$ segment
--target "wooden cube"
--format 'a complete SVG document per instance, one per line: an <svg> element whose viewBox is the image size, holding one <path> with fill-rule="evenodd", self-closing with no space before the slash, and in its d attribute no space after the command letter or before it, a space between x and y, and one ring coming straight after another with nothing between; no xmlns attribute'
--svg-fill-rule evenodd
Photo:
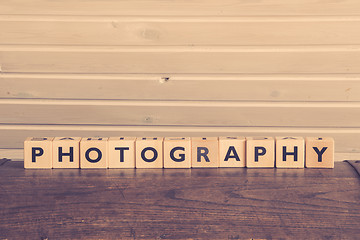
<svg viewBox="0 0 360 240"><path fill-rule="evenodd" d="M220 137L219 140L219 166L222 167L245 167L246 165L246 158L245 153L246 141L244 137Z"/></svg>
<svg viewBox="0 0 360 240"><path fill-rule="evenodd" d="M304 157L305 153L304 140L302 137L276 137L276 167L279 168L304 168Z"/></svg>
<svg viewBox="0 0 360 240"><path fill-rule="evenodd" d="M53 141L53 154L52 158L53 164L53 168L79 168L80 166L80 142L81 138L79 137L55 137Z"/></svg>
<svg viewBox="0 0 360 240"><path fill-rule="evenodd" d="M108 168L135 168L135 143L136 137L110 137L108 141Z"/></svg>
<svg viewBox="0 0 360 240"><path fill-rule="evenodd" d="M164 168L191 168L191 139L188 137L166 137L164 140Z"/></svg>
<svg viewBox="0 0 360 240"><path fill-rule="evenodd" d="M246 147L246 166L249 168L274 168L275 164L275 143L274 138L270 137L247 137L246 140L247 140Z"/></svg>
<svg viewBox="0 0 360 240"><path fill-rule="evenodd" d="M137 138L136 141L136 168L163 168L163 138L161 137L143 137L141 138Z"/></svg>
<svg viewBox="0 0 360 240"><path fill-rule="evenodd" d="M24 142L24 168L29 169L51 169L52 167L52 142L54 138L52 137L28 137Z"/></svg>
<svg viewBox="0 0 360 240"><path fill-rule="evenodd" d="M82 138L80 142L80 168L107 168L107 142L108 138L104 138L98 137L93 138L89 137L90 138Z"/></svg>
<svg viewBox="0 0 360 240"><path fill-rule="evenodd" d="M191 139L192 143L192 167L195 168L211 168L209 167L215 168L219 167L219 153L218 138L216 137L194 137Z"/></svg>
<svg viewBox="0 0 360 240"><path fill-rule="evenodd" d="M306 155L305 166L308 168L334 168L334 139L329 137L307 137L306 140Z"/></svg>

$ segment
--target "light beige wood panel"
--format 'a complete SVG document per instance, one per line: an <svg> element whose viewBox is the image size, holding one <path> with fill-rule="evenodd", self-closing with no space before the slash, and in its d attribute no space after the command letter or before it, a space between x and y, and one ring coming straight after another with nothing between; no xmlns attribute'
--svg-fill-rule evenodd
<svg viewBox="0 0 360 240"><path fill-rule="evenodd" d="M39 47L29 46L3 46L0 49L1 68L3 72L18 72L69 73L210 73L294 73L360 73L360 45L336 46L275 46L262 47L246 46L238 47L234 46L214 47L166 47L162 46L140 47L109 47L79 46L75 47L67 46L43 46Z"/></svg>
<svg viewBox="0 0 360 240"><path fill-rule="evenodd" d="M358 44L360 40L360 18L350 19L337 17L312 19L308 18L269 19L257 18L250 19L234 18L209 18L191 19L185 17L173 19L171 17L163 19L149 18L144 20L115 18L102 21L97 20L82 22L71 17L55 20L49 19L34 21L32 16L27 20L3 20L0 16L0 25L1 33L0 44L35 44L40 45L44 44L85 45L211 45L265 45L334 44Z"/></svg>
<svg viewBox="0 0 360 240"><path fill-rule="evenodd" d="M105 99L160 100L234 100L257 101L360 101L360 74L351 74L331 75L327 74L307 75L306 74L298 75L294 74L282 75L216 74L212 75L206 74L199 75L177 74L150 74L146 75L136 74L129 75L125 74L98 74L94 75L88 74L0 74L0 98L41 98L74 99Z"/></svg>
<svg viewBox="0 0 360 240"><path fill-rule="evenodd" d="M80 124L121 125L164 125L223 126L285 126L320 127L360 127L360 102L341 103L325 102L321 103L285 102L231 102L203 101L130 101L108 100L4 100L0 100L1 123L26 124Z"/></svg>
<svg viewBox="0 0 360 240"><path fill-rule="evenodd" d="M66 0L57 1L41 0L2 0L0 3L0 14L47 14L52 15L56 14L63 15L196 15L292 15L355 15L360 13L359 1L355 0L290 0L269 0L265 1L237 0L196 0L192 1L184 0L150 0L146 1L142 0L127 0L123 1L103 0L84 0L80 1Z"/></svg>
<svg viewBox="0 0 360 240"><path fill-rule="evenodd" d="M174 127L156 126L133 126L129 127L123 126L92 126L70 125L8 125L0 124L0 146L3 148L22 148L24 139L29 136L39 137L44 136L80 136L84 137L93 136L101 136L105 137L116 136L167 136L171 137L184 136L262 136L313 136L334 137L335 141L335 146L336 152L360 152L360 145L358 144L360 140L360 128L310 128L258 127L192 127L186 126L182 127L178 126Z"/></svg>

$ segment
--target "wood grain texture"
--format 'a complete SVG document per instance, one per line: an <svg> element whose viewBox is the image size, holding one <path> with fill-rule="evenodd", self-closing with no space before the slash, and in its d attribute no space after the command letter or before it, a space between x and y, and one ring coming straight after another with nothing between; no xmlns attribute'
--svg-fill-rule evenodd
<svg viewBox="0 0 360 240"><path fill-rule="evenodd" d="M360 49L359 45L351 46L302 46L256 47L252 46L196 47L166 47L162 46L156 47L152 46L132 47L90 46L42 46L38 47L30 46L0 46L0 55L2 72L7 73L99 73L204 73L212 74L219 73L300 73L325 73L329 74L342 73L359 73Z"/></svg>
<svg viewBox="0 0 360 240"><path fill-rule="evenodd" d="M65 99L117 99L140 100L210 100L273 101L360 101L360 74L342 74L338 75L324 74L245 74L151 74L144 75L140 74L17 74L2 73L0 77L0 98L30 98Z"/></svg>
<svg viewBox="0 0 360 240"><path fill-rule="evenodd" d="M186 136L193 137L205 136L203 137L234 136L262 136L266 135L274 137L277 136L311 136L334 137L335 141L335 151L345 153L356 153L360 152L359 144L360 128L314 128L276 127L238 127L220 126L214 127L196 126L198 127L190 126L123 126L119 125L115 126L103 125L53 125L49 124L45 125L22 125L0 124L0 144L2 148L22 148L24 139L29 136L39 137L50 136L77 136L84 137L99 136L103 137L122 136L150 137L152 136L175 137L179 137Z"/></svg>
<svg viewBox="0 0 360 240"><path fill-rule="evenodd" d="M68 45L156 45L168 46L175 45L189 46L198 45L301 45L356 44L360 43L360 34L358 30L360 26L360 19L344 18L335 17L314 19L308 18L255 18L221 18L217 17L209 18L175 18L171 17L165 18L124 18L100 19L82 18L76 19L72 17L53 19L30 17L23 19L8 20L0 17L0 25L1 33L0 44Z"/></svg>
<svg viewBox="0 0 360 240"><path fill-rule="evenodd" d="M4 133L5 138L0 138L0 148L19 148L26 136L46 134L57 137L63 134L98 135L113 136L121 131L133 136L161 135L165 136L178 135L194 136L206 134L216 136L235 132L244 135L288 135L315 136L319 135L334 136L338 145L337 151L360 152L359 143L360 61L359 29L360 21L360 3L356 0L273 0L261 1L233 0L198 0L194 1L178 0L144 0L123 1L103 0L59 1L35 0L30 2L23 0L2 0L0 6L0 133Z"/></svg>
<svg viewBox="0 0 360 240"><path fill-rule="evenodd" d="M355 171L346 163L336 163L335 169L238 169L172 169L158 170L144 169L130 170L113 169L107 170L24 170L21 162L8 162L0 167L1 197L0 207L2 211L0 218L0 237L7 239L21 239L25 236L30 239L152 239L291 239L303 236L309 239L356 239L360 237L359 223L360 218L359 197L359 178Z"/></svg>
<svg viewBox="0 0 360 240"><path fill-rule="evenodd" d="M101 0L84 0L75 2L71 0L52 1L44 0L36 0L29 2L25 0L5 0L0 2L0 14L26 14L49 15L126 15L146 15L157 15L168 16L175 15L179 16L188 15L192 16L225 15L232 16L283 15L287 16L296 15L325 15L359 15L360 12L358 0L341 0L337 1L331 0L291 0L293 1L281 0L253 1L233 0L225 0L221 1L215 0L198 0L194 1L180 0L168 0L164 1L152 0L145 1L141 0L125 1Z"/></svg>
<svg viewBox="0 0 360 240"><path fill-rule="evenodd" d="M130 101L108 100L44 100L16 99L10 100L4 99L0 101L1 123L10 124L88 124L111 125L159 125L164 126L168 125L199 126L217 126L276 127L280 126L287 127L360 127L357 116L360 116L360 103L311 103L279 102L270 103L254 102L178 101Z"/></svg>

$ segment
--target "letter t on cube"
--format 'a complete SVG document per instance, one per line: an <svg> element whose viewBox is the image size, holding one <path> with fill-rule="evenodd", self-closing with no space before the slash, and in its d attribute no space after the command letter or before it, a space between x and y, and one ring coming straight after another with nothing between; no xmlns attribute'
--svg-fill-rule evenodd
<svg viewBox="0 0 360 240"><path fill-rule="evenodd" d="M108 167L111 168L135 168L135 143L136 137L110 137L108 141Z"/></svg>

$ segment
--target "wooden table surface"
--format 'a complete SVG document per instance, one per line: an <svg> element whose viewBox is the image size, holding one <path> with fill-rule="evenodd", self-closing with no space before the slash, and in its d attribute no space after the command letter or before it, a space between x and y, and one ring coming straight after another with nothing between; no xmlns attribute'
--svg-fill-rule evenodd
<svg viewBox="0 0 360 240"><path fill-rule="evenodd" d="M225 169L152 169L64 170L60 169L46 170L23 170L23 162L0 160L0 239L253 239L360 239L360 185L359 170L360 161L336 162L334 169Z"/></svg>

